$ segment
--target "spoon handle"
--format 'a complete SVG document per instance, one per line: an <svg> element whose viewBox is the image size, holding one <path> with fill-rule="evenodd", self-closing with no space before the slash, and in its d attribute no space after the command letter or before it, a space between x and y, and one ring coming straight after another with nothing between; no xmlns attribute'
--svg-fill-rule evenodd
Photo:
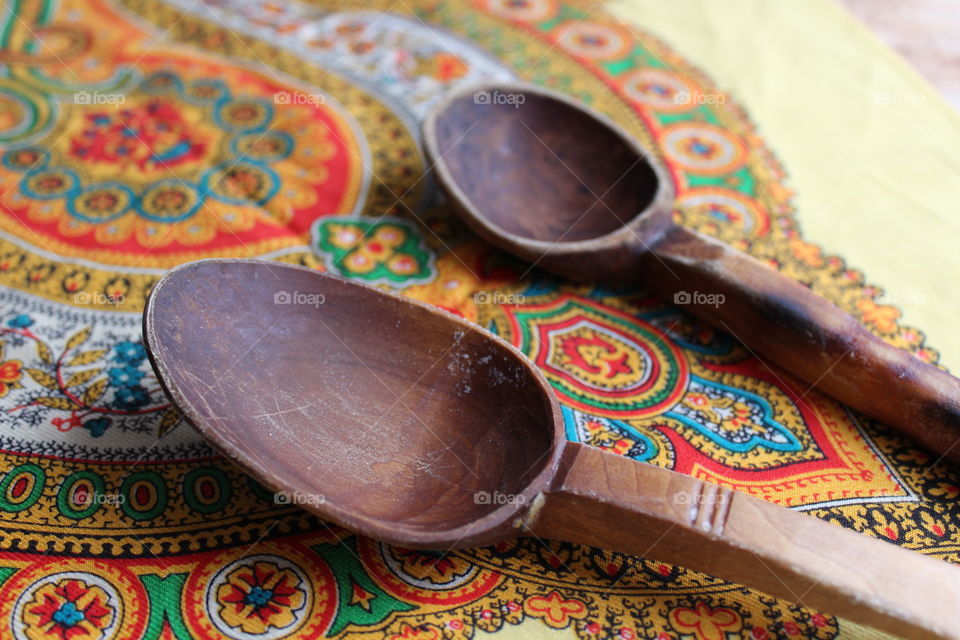
<svg viewBox="0 0 960 640"><path fill-rule="evenodd" d="M567 443L555 481L536 517L533 532L538 536L626 552L698 570L855 622L908 638L960 639L960 568L830 524L729 489L580 444Z"/></svg>
<svg viewBox="0 0 960 640"><path fill-rule="evenodd" d="M871 334L853 317L804 286L754 258L695 231L677 227L669 230L644 258L645 280L658 296L674 302L734 336L762 358L767 359L847 405L896 428L941 457L960 463L960 380Z"/></svg>

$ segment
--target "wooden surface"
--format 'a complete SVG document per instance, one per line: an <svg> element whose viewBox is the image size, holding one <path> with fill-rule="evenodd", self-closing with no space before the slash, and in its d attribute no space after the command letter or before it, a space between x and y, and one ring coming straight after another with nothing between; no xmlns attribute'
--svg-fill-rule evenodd
<svg viewBox="0 0 960 640"><path fill-rule="evenodd" d="M872 336L853 317L792 280L747 255L699 233L679 229L671 224L672 192L664 167L616 124L588 112L567 98L532 85L498 83L456 92L433 109L424 123L425 148L438 182L463 220L485 240L542 268L576 281L645 285L663 300L684 302L684 308L736 337L755 353L800 378L809 388L815 387L858 410L906 433L938 456L960 462L960 380ZM502 104L489 96L505 96Z"/></svg>
<svg viewBox="0 0 960 640"><path fill-rule="evenodd" d="M960 568L857 534L755 498L584 445L570 443L566 448L555 485L548 495L533 529L539 537L565 540L618 550L700 570L905 638L960 639Z"/></svg>
<svg viewBox="0 0 960 640"><path fill-rule="evenodd" d="M491 543L516 532L512 518L546 486L555 467L563 434L554 427L561 420L559 406L541 373L516 349L466 320L421 303L307 268L250 260L208 260L173 269L154 287L144 313L144 336L151 361L169 396L208 440L273 491L287 491L291 501L369 537L404 545L442 549Z"/></svg>
<svg viewBox="0 0 960 640"><path fill-rule="evenodd" d="M883 40L909 61L919 73L929 80L955 108L960 109L960 2L956 0L839 0L842 5L867 25Z"/></svg>
<svg viewBox="0 0 960 640"><path fill-rule="evenodd" d="M529 240L577 242L614 232L649 208L661 181L633 141L595 119L593 114L555 95L531 91L527 85L512 86L504 83L486 90L461 92L433 112L438 116L423 128L444 170L440 179L447 188L455 186L462 194L458 200L482 204L482 216L501 231Z"/></svg>
<svg viewBox="0 0 960 640"><path fill-rule="evenodd" d="M950 460L960 462L960 380L869 333L856 319L802 285L748 255L696 231L674 227L643 259L643 269L652 292L666 301L693 291L701 293L700 299L691 299L682 307L734 336L766 361L772 362L840 401L901 431L929 450Z"/></svg>

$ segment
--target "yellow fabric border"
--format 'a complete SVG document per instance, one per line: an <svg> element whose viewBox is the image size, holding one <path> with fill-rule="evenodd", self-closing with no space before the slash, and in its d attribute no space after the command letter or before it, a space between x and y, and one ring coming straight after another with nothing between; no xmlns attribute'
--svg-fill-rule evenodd
<svg viewBox="0 0 960 640"><path fill-rule="evenodd" d="M903 310L902 322L924 332L930 345L941 352L941 362L953 371L960 371L960 333L954 329L960 310L960 295L953 289L960 270L960 172L956 160L960 142L960 115L908 64L833 0L616 0L607 7L621 19L662 38L712 77L720 88L745 107L789 174L787 182L796 192L797 216L805 238L822 246L827 253L842 256L850 267L866 273L866 283L885 289L884 301Z"/></svg>

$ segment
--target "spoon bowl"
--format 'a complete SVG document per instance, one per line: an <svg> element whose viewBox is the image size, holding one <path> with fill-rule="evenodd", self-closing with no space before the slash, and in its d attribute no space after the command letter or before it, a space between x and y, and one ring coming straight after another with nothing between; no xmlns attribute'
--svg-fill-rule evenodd
<svg viewBox="0 0 960 640"><path fill-rule="evenodd" d="M960 380L879 339L864 328L858 320L795 281L754 258L705 235L672 224L673 181L653 149L645 149L620 126L563 95L528 84L495 83L453 92L432 109L423 125L424 147L437 181L464 222L483 239L542 268L572 280L641 285L658 297L675 303L737 338L755 353L779 365L808 384L798 395L813 387L905 433L943 457L960 463Z"/></svg>
<svg viewBox="0 0 960 640"><path fill-rule="evenodd" d="M623 278L623 269L645 245L652 245L670 225L674 190L661 163L649 160L649 152L604 116L584 108L564 95L531 86L502 83L452 93L429 113L423 127L425 148L441 185L449 194L460 215L475 233L529 261L572 280ZM591 269L581 269L584 255L592 260Z"/></svg>
<svg viewBox="0 0 960 640"><path fill-rule="evenodd" d="M900 635L960 640L960 580L954 567L700 480L566 440L556 395L536 368L510 344L447 312L388 293L301 267L248 260L208 260L176 268L155 285L144 312L144 336L151 362L170 399L211 443L272 490L286 492L314 513L363 534L407 547L445 549L493 543L520 535L557 539L649 556L733 580L784 598L803 593L804 603Z"/></svg>
<svg viewBox="0 0 960 640"><path fill-rule="evenodd" d="M167 392L209 441L273 489L297 491L304 501L321 502L326 516L379 539L432 548L500 541L512 518L546 488L560 455L559 408L543 377L517 350L466 321L423 305L308 269L263 262L210 260L188 264L173 271L155 287L145 311L145 335L152 361Z"/></svg>

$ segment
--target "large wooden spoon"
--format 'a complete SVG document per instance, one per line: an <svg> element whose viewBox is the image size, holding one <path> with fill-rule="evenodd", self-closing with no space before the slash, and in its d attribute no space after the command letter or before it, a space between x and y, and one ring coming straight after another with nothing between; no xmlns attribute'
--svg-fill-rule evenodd
<svg viewBox="0 0 960 640"><path fill-rule="evenodd" d="M671 219L674 198L672 183L662 165L619 126L562 95L528 85L492 84L455 92L432 110L424 124L425 147L437 179L463 220L482 238L548 270L577 281L642 283L657 296L677 303L728 332L762 356L846 404L904 432L930 450L953 461L960 461L960 380L873 336L855 319L809 289L751 257L696 231L675 226Z"/></svg>
<svg viewBox="0 0 960 640"><path fill-rule="evenodd" d="M960 639L960 569L694 478L565 440L559 404L543 375L513 346L466 321L432 307L305 268L250 260L212 260L187 264L170 272L154 288L144 312L144 333L150 359L169 397L206 438L271 489L288 492L291 501L357 532L392 543L418 548L446 549L489 544L523 534L627 551L696 569L908 638Z"/></svg>

